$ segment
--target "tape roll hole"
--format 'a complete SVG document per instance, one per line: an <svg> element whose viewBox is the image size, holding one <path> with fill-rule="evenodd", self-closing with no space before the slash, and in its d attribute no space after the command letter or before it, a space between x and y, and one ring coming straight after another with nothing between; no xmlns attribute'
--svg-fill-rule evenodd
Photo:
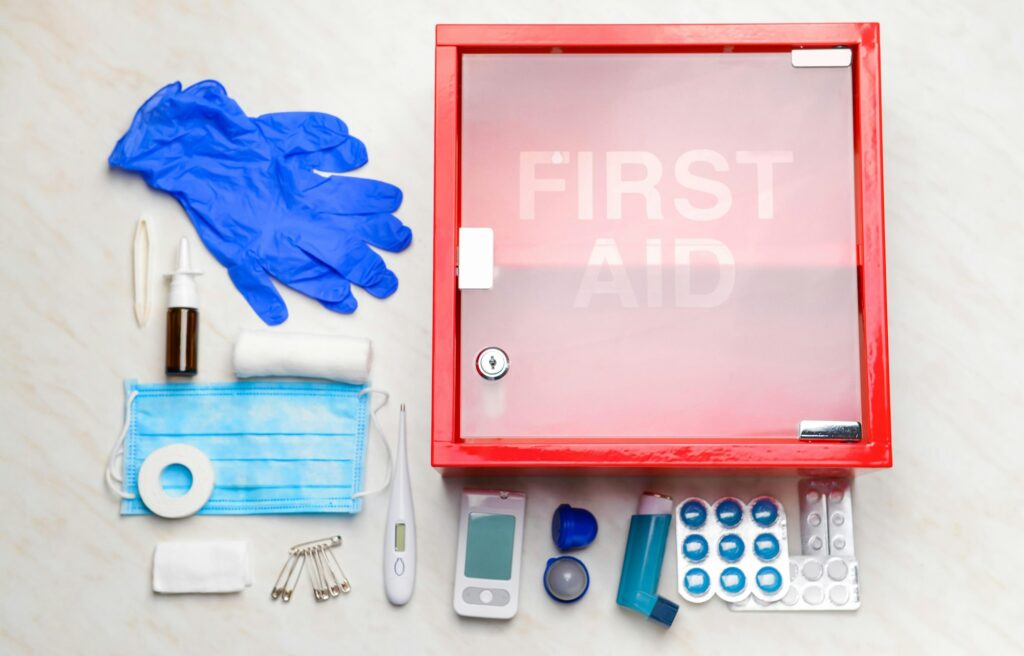
<svg viewBox="0 0 1024 656"><path fill-rule="evenodd" d="M193 478L192 471L187 467L180 463L171 463L162 470L160 476L160 482L165 494L170 497L178 497L186 495L193 485Z"/></svg>

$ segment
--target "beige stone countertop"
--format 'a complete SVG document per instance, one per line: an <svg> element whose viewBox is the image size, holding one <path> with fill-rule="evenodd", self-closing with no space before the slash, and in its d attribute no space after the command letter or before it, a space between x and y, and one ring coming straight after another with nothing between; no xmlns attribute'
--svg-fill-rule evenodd
<svg viewBox="0 0 1024 656"><path fill-rule="evenodd" d="M1008 654L1024 652L1024 519L1024 375L1024 121L1024 3L992 0L840 3L803 0L666 2L454 2L68 2L5 0L0 5L0 409L0 493L3 505L0 651L9 654L600 654ZM443 479L429 464L431 352L434 24L441 22L764 22L861 20L881 22L894 468L858 477L855 494L856 549L860 564L862 607L855 613L733 613L722 603L682 604L675 626L665 631L615 606L615 596L628 522L640 491L653 488L675 496L774 493L796 517L796 478L585 478ZM104 462L121 426L124 378L162 381L164 286L154 282L154 318L141 330L132 319L131 234L140 214L152 218L154 271L162 274L181 236L190 236L202 276L201 381L232 380L230 353L238 331L261 326L174 201L132 176L111 174L105 160L138 106L163 84L220 79L249 114L314 109L339 115L369 146L372 162L359 174L394 182L406 193L400 216L416 233L412 247L386 259L401 281L399 293L382 303L359 293L359 312L342 317L287 289L290 330L367 336L375 340L374 384L392 392L384 426L396 426L399 400L409 407L410 457L418 523L419 571L412 603L397 609L386 602L380 575L386 498L371 498L357 516L202 516L180 521L121 516L102 480ZM462 620L451 609L459 492L467 482L523 489L529 496L519 615L509 623ZM149 586L153 546L160 540L247 538L255 556L255 586L239 595L158 597ZM593 510L601 526L597 542L581 555L591 570L591 589L581 604L562 606L548 601L540 582L545 560L555 553L549 537L550 512L563 500ZM292 604L271 603L268 594L290 544L334 533L345 535L341 556L354 588L345 598L317 605L305 580ZM371 482L383 471L382 449L371 441L367 465ZM660 591L674 600L675 565L668 556Z"/></svg>

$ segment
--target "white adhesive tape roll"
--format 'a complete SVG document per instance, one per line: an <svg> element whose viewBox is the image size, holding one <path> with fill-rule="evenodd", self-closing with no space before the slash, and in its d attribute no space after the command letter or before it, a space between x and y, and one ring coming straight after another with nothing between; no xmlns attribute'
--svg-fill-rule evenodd
<svg viewBox="0 0 1024 656"><path fill-rule="evenodd" d="M143 461L138 473L138 491L142 501L150 511L159 516L167 518L180 518L192 515L199 511L210 498L214 484L214 470L208 457L195 447L184 444L172 444L155 450ZM185 494L178 496L169 495L162 485L161 474L169 465L182 465L190 471L192 478L192 485Z"/></svg>

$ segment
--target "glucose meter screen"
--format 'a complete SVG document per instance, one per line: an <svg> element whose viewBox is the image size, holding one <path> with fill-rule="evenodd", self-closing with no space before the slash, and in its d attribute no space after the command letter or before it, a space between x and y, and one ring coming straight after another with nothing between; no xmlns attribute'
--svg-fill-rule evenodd
<svg viewBox="0 0 1024 656"><path fill-rule="evenodd" d="M483 513L469 513L464 576L470 578L497 580L510 580L512 571L514 533L515 529L515 517L511 515Z"/></svg>

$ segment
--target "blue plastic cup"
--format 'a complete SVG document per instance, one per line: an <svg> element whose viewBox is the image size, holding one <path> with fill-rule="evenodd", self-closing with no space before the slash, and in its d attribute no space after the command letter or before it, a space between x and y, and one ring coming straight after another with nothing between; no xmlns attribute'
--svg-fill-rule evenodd
<svg viewBox="0 0 1024 656"><path fill-rule="evenodd" d="M562 504L555 510L552 521L552 539L559 550L566 551L584 548L593 542L598 532L598 526L595 516L586 509L572 507L568 504Z"/></svg>

